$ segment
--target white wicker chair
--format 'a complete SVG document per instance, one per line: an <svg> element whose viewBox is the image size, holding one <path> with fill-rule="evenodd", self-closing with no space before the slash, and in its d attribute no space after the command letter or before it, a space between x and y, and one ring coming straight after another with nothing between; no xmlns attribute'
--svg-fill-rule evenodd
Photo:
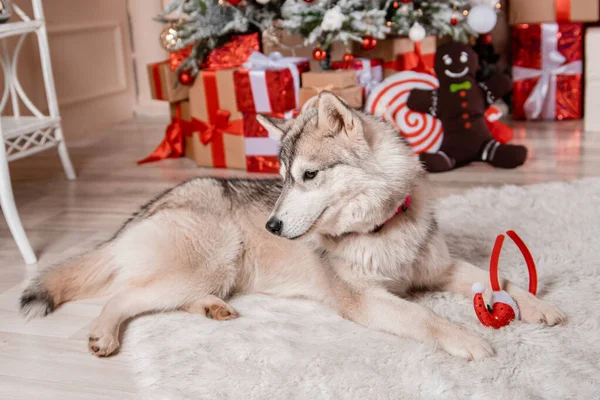
<svg viewBox="0 0 600 400"><path fill-rule="evenodd" d="M21 223L14 200L9 173L8 162L54 147L58 148L59 155L68 180L76 179L63 136L50 59L46 28L41 0L32 0L34 19L29 18L16 4L12 6L14 13L22 20L18 22L10 22L0 25L0 39L5 39L11 36L19 36L14 52L10 54L5 40L3 40L0 61L5 79L4 92L0 101L0 113L3 114L9 98L11 99L13 115L0 117L0 136L3 141L0 147L0 204L11 232L21 253L28 265L38 262ZM49 113L45 115L37 109L27 96L19 82L17 74L18 56L27 34L36 32ZM19 105L20 99L33 116L21 116Z"/></svg>

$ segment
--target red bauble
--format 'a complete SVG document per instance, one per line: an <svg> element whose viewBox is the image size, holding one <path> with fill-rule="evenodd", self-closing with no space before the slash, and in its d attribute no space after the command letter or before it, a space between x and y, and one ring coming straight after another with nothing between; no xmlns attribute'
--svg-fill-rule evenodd
<svg viewBox="0 0 600 400"><path fill-rule="evenodd" d="M489 34L482 35L481 38L481 42L486 45L488 45L492 44L493 39L491 34L487 33Z"/></svg>
<svg viewBox="0 0 600 400"><path fill-rule="evenodd" d="M363 41L361 45L361 48L368 51L368 50L372 50L376 47L377 43L377 41L374 37L370 36L367 36L363 38Z"/></svg>
<svg viewBox="0 0 600 400"><path fill-rule="evenodd" d="M311 3L314 1L312 0L303 0L307 3Z"/></svg>
<svg viewBox="0 0 600 400"><path fill-rule="evenodd" d="M351 53L345 53L343 56L343 61L346 62L350 62L354 61L355 56Z"/></svg>
<svg viewBox="0 0 600 400"><path fill-rule="evenodd" d="M458 24L458 19L454 16L452 16L450 22L451 25L454 26Z"/></svg>
<svg viewBox="0 0 600 400"><path fill-rule="evenodd" d="M411 0L400 0L401 3L406 4L410 3L413 1Z"/></svg>
<svg viewBox="0 0 600 400"><path fill-rule="evenodd" d="M321 48L319 47L318 47L313 51L312 55L314 60L319 61L323 61L327 56L327 52Z"/></svg>
<svg viewBox="0 0 600 400"><path fill-rule="evenodd" d="M182 71L179 75L178 77L179 83L186 86L190 86L194 81L194 79L189 71Z"/></svg>
<svg viewBox="0 0 600 400"><path fill-rule="evenodd" d="M242 1L240 0L227 0L227 2L234 6L240 5L238 4Z"/></svg>

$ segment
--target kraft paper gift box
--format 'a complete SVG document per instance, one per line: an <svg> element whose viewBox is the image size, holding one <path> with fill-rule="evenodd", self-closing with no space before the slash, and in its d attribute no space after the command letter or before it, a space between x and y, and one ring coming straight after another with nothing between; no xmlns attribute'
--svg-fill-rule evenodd
<svg viewBox="0 0 600 400"><path fill-rule="evenodd" d="M351 70L333 70L329 71L309 72L302 74L302 86L300 89L300 105L302 106L311 98L318 95L321 91L326 90L330 91L337 95L346 101L350 107L357 108L362 108L363 100L363 89L358 83L355 71Z"/></svg>
<svg viewBox="0 0 600 400"><path fill-rule="evenodd" d="M150 86L151 90L151 95L153 99L167 101L171 103L187 99L190 87L182 85L178 82L178 77L176 72L171 69L169 61L161 61L163 62L154 63L147 65Z"/></svg>
<svg viewBox="0 0 600 400"><path fill-rule="evenodd" d="M278 52L287 57L299 57L308 58L310 61L310 69L313 71L317 71L321 70L319 62L312 59L312 54L314 50L314 46L304 46L304 38L301 36L291 34L283 30L277 30L277 44L263 36L263 53L269 55L274 52ZM341 59L346 51L352 52L354 46L351 43L349 46L345 46L340 42L334 42L329 49L330 60Z"/></svg>
<svg viewBox="0 0 600 400"><path fill-rule="evenodd" d="M437 45L437 39L433 36L428 36L417 45L420 47L420 55L415 45L408 37L399 37L381 40L378 40L377 45L374 50L364 50L357 46L355 53L356 57L376 59L382 59L384 62L384 79L400 71L411 70L417 67L419 62L419 56L428 68L433 68L434 59Z"/></svg>
<svg viewBox="0 0 600 400"><path fill-rule="evenodd" d="M202 167L246 169L244 147L243 124L242 115L239 111L236 104L233 76L235 69L223 69L221 70L201 70L190 90L190 109L192 128L191 136L186 137L186 156L195 160L197 165Z"/></svg>
<svg viewBox="0 0 600 400"><path fill-rule="evenodd" d="M237 106L233 76L236 69L249 59L251 54L257 51L260 46L257 34L234 36L231 41L219 48L212 51L203 65L205 69L201 70L195 80L189 94L192 131L191 136L186 137L186 156L195 160L197 165L202 167L246 169L244 148L243 125L242 115Z"/></svg>
<svg viewBox="0 0 600 400"><path fill-rule="evenodd" d="M383 60L379 59L356 58L352 61L335 61L331 63L334 70L342 69L355 70L358 82L363 89L365 96L369 94L373 88L383 80Z"/></svg>
<svg viewBox="0 0 600 400"><path fill-rule="evenodd" d="M541 23L554 22L591 22L598 21L599 17L599 4L598 0L511 0L509 4L509 24Z"/></svg>

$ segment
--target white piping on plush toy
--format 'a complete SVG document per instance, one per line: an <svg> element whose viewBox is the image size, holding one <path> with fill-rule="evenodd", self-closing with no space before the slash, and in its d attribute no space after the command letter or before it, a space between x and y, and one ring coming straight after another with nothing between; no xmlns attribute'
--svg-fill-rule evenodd
<svg viewBox="0 0 600 400"><path fill-rule="evenodd" d="M452 72L448 70L444 70L444 72L448 77L455 78L460 78L465 76L469 71L469 67L465 67L465 68L462 72L456 73Z"/></svg>
<svg viewBox="0 0 600 400"><path fill-rule="evenodd" d="M497 143L493 140L490 140L486 145L482 154L482 161L487 161L488 155L488 153L491 147L494 143Z"/></svg>

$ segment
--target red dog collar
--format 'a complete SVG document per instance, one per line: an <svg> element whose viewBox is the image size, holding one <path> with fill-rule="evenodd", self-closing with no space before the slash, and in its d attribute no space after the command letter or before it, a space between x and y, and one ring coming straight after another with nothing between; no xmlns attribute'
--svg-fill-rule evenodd
<svg viewBox="0 0 600 400"><path fill-rule="evenodd" d="M409 194L405 199L402 204L398 207L394 215L389 218L381 224L375 227L375 229L371 232L375 233L379 232L387 222L388 222L399 214L407 211L410 206L411 202L411 198Z"/></svg>

